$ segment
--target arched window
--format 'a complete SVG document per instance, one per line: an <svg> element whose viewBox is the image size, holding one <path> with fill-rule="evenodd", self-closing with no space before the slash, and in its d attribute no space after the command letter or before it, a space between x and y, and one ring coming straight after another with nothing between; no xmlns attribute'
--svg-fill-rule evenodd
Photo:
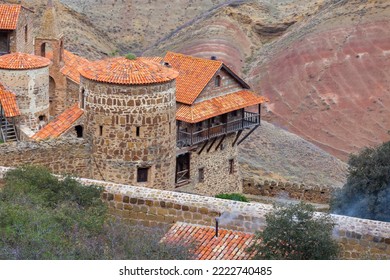
<svg viewBox="0 0 390 280"><path fill-rule="evenodd" d="M221 85L221 80L222 80L220 75L217 75L215 78L215 85L216 87L220 87Z"/></svg>

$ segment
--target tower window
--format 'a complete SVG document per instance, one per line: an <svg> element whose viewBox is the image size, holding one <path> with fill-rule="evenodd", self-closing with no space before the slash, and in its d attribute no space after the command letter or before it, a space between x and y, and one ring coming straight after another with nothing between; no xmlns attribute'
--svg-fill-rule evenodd
<svg viewBox="0 0 390 280"><path fill-rule="evenodd" d="M220 75L217 75L215 78L215 85L216 87L220 87L221 85L221 80L222 80Z"/></svg>
<svg viewBox="0 0 390 280"><path fill-rule="evenodd" d="M149 168L147 167L142 167L141 169L141 167L137 169L137 182L148 182L148 178Z"/></svg>
<svg viewBox="0 0 390 280"><path fill-rule="evenodd" d="M136 127L136 136L139 137L140 137L140 127Z"/></svg>
<svg viewBox="0 0 390 280"><path fill-rule="evenodd" d="M102 136L103 134L103 127L101 124L99 127L99 136Z"/></svg>
<svg viewBox="0 0 390 280"><path fill-rule="evenodd" d="M25 28L24 33L25 31L25 43L29 42L28 41L28 27L26 24Z"/></svg>
<svg viewBox="0 0 390 280"><path fill-rule="evenodd" d="M76 135L77 133L77 138L82 138L83 136L83 126L79 125L77 125L76 127L75 125Z"/></svg>
<svg viewBox="0 0 390 280"><path fill-rule="evenodd" d="M85 89L83 88L81 92L80 103L80 107L81 109L85 109Z"/></svg>
<svg viewBox="0 0 390 280"><path fill-rule="evenodd" d="M198 171L198 182L200 183L204 182L204 168L199 168Z"/></svg>
<svg viewBox="0 0 390 280"><path fill-rule="evenodd" d="M229 162L229 174L234 174L234 159L230 159Z"/></svg>

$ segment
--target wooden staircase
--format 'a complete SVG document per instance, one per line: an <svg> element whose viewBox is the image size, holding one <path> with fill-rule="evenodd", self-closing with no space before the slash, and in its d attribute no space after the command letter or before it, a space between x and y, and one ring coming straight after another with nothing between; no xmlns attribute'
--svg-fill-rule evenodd
<svg viewBox="0 0 390 280"><path fill-rule="evenodd" d="M14 124L8 122L7 119L2 116L0 116L0 131L1 137L4 141L5 142L18 142L19 140L17 134L16 129Z"/></svg>

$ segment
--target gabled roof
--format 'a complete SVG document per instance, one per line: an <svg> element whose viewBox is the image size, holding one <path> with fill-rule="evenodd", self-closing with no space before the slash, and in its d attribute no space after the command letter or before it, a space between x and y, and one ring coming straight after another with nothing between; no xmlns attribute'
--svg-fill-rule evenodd
<svg viewBox="0 0 390 280"><path fill-rule="evenodd" d="M177 102L189 105L193 104L196 99L215 75L218 70L223 69L229 72L244 88L249 89L249 86L221 61L207 59L194 57L176 53L168 52L164 58L163 61L168 63L175 69L180 72L176 82L177 93L176 98Z"/></svg>
<svg viewBox="0 0 390 280"><path fill-rule="evenodd" d="M15 53L5 54L7 55L0 56L0 69L19 70L37 69L49 66L50 62L51 61L47 58L43 57L24 53L16 52Z"/></svg>
<svg viewBox="0 0 390 280"><path fill-rule="evenodd" d="M61 70L61 73L68 77L70 79L78 84L80 83L80 68L90 63L90 61L84 58L74 54L70 51L64 50L64 58L63 56L64 61L64 65Z"/></svg>
<svg viewBox="0 0 390 280"><path fill-rule="evenodd" d="M223 229L220 228L218 232L218 237L215 237L215 228L206 226L194 225L180 222L176 222L163 238L163 242L172 243L178 243L182 242L185 244L192 244L196 260L246 260L251 258L251 254L245 251L252 242L254 237L254 233L248 233Z"/></svg>
<svg viewBox="0 0 390 280"><path fill-rule="evenodd" d="M124 57L116 57L89 63L80 69L80 74L85 78L96 81L106 83L129 85L142 85L168 82L177 78L178 72L173 69L160 64L152 60L140 57L135 59L128 59Z"/></svg>
<svg viewBox="0 0 390 280"><path fill-rule="evenodd" d="M5 117L15 117L20 115L20 113L16 100L16 95L13 93L9 91L1 84L0 85L0 103L5 115Z"/></svg>
<svg viewBox="0 0 390 280"><path fill-rule="evenodd" d="M14 30L17 28L17 24L20 12L22 7L21 5L7 4L0 4L0 29L3 30Z"/></svg>
<svg viewBox="0 0 390 280"><path fill-rule="evenodd" d="M61 114L35 134L31 138L37 140L42 140L50 138L54 138L58 137L64 133L71 128L78 119L83 115L84 111L79 108L78 103L76 103Z"/></svg>
<svg viewBox="0 0 390 280"><path fill-rule="evenodd" d="M250 106L263 103L268 101L268 99L262 96L258 96L254 93L250 91L246 90L240 91L217 97L197 103L191 106L182 104L180 104L176 113L176 119L182 121L190 123L195 123L220 115L237 110Z"/></svg>

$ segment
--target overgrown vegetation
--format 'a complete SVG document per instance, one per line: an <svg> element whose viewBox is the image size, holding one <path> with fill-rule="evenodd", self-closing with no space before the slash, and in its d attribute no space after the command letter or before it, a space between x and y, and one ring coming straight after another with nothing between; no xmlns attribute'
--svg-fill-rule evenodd
<svg viewBox="0 0 390 280"><path fill-rule="evenodd" d="M43 168L30 166L16 169L8 172L5 177L5 185L0 194L0 259L186 259L191 258L186 247L181 244L165 244L160 242L164 232L160 229L134 227L108 216L107 208L100 198L102 188L95 186L84 186L75 180L69 177L60 180Z"/></svg>
<svg viewBox="0 0 390 280"><path fill-rule="evenodd" d="M217 198L226 199L231 200L245 202L249 202L249 201L244 195L237 193L232 193L230 194L219 194L214 196Z"/></svg>
<svg viewBox="0 0 390 280"><path fill-rule="evenodd" d="M339 251L339 245L332 237L332 232L334 227L334 223L329 215L323 214L316 216L314 211L314 207L308 204L302 202L299 204L291 204L287 206L275 206L275 210L266 215L266 219L267 227L261 232L256 232L255 241L249 248L249 252L254 254L254 259L281 260L328 260L337 258Z"/></svg>
<svg viewBox="0 0 390 280"><path fill-rule="evenodd" d="M136 55L132 53L127 53L129 54L126 54L125 58L129 60L136 60L137 58L137 56Z"/></svg>
<svg viewBox="0 0 390 280"><path fill-rule="evenodd" d="M366 148L356 155L352 155L349 160L349 173L346 184L338 191L334 195L331 201L331 210L333 213L362 218L390 222L390 141L375 148Z"/></svg>

